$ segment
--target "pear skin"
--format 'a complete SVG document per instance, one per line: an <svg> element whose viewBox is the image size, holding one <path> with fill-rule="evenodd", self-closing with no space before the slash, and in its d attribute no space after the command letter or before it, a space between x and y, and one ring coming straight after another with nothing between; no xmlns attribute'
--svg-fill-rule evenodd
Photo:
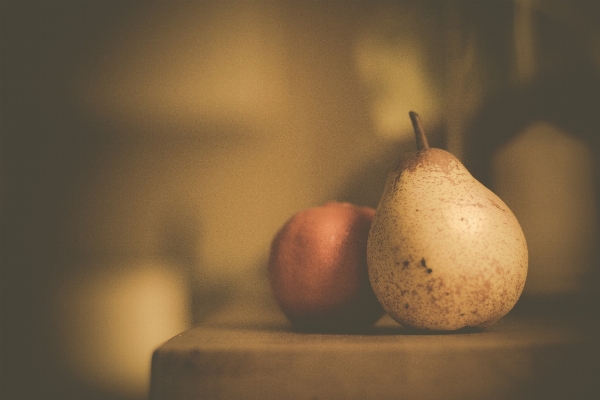
<svg viewBox="0 0 600 400"><path fill-rule="evenodd" d="M390 316L403 326L421 330L450 331L468 327L488 327L512 310L522 293L527 275L528 253L525 236L515 216L502 200L473 177L457 158L447 151L429 147L417 114L410 112L417 139L417 151L408 155L389 175L369 233L367 248L369 278L376 297Z"/></svg>
<svg viewBox="0 0 600 400"><path fill-rule="evenodd" d="M268 264L268 274L275 300L296 329L318 331L348 331L364 329L374 324L384 313L371 288L368 275L366 257L367 239L375 210L369 207L361 207L349 203L331 202L322 206L310 208L299 212L290 218L275 236L272 242Z"/></svg>

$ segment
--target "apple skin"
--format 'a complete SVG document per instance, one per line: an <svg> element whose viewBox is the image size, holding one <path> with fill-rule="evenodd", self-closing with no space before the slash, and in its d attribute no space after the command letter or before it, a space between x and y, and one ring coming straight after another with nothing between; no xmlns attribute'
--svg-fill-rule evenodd
<svg viewBox="0 0 600 400"><path fill-rule="evenodd" d="M274 237L271 246L268 264L268 276L275 299L283 312L291 322L294 328L300 330L341 331L359 330L372 326L384 313L372 290L369 279L366 257L366 248L369 231L375 212L373 208L357 206L349 203L330 202L324 205L300 211L289 219Z"/></svg>

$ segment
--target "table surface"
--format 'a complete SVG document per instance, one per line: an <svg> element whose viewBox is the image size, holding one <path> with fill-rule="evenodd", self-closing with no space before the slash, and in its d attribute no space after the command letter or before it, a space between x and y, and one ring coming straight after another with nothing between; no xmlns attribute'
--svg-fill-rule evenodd
<svg viewBox="0 0 600 400"><path fill-rule="evenodd" d="M372 329L356 334L308 333L293 331L281 312L271 305L239 302L208 319L202 324L171 339L154 352L152 363L151 399L234 399L364 399L519 399L600 398L600 342L597 334L598 320L587 313L538 311L534 308L513 311L486 330L432 334L417 334L402 327L385 315Z"/></svg>

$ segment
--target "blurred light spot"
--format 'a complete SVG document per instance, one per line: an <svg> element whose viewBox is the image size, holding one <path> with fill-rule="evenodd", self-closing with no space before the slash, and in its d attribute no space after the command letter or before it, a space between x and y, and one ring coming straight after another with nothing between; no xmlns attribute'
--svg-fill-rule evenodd
<svg viewBox="0 0 600 400"><path fill-rule="evenodd" d="M415 110L428 121L428 125L433 125L440 111L439 100L431 77L427 75L425 67L424 49L420 48L418 43L408 40L400 40L396 42L387 42L372 35L366 35L358 40L356 48L356 61L359 72L372 94L372 114L377 133L386 138L401 139L413 138L412 128L406 114L411 110Z"/></svg>
<svg viewBox="0 0 600 400"><path fill-rule="evenodd" d="M155 348L176 334L188 328L189 318L189 291L183 277L167 265L162 265L152 261L139 261L132 263L118 263L101 268L83 269L79 276L66 283L61 289L60 302L63 325L62 345L69 367L78 380L92 387L102 388L106 392L134 398L138 398L146 395L149 383L151 354Z"/></svg>
<svg viewBox="0 0 600 400"><path fill-rule="evenodd" d="M550 295L574 294L581 289L586 275L589 271L592 254L597 238L593 185L592 155L590 150L584 143L554 126L544 122L539 122L529 126L518 136L497 152L493 159L494 189L515 213L526 235L529 250L530 266L525 290L528 294L545 296Z"/></svg>

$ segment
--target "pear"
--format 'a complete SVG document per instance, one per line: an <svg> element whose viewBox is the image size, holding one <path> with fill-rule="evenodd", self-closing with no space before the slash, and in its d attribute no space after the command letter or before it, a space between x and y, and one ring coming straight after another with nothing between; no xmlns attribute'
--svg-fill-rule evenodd
<svg viewBox="0 0 600 400"><path fill-rule="evenodd" d="M367 256L370 283L378 300L389 315L403 326L420 330L451 331L467 327L488 327L505 315L513 308L522 293L527 275L528 253L525 236L515 216L502 200L472 176L457 158L445 150L429 147L418 116L412 110L409 114L416 134L417 151L408 154L388 176L368 237Z"/></svg>
<svg viewBox="0 0 600 400"><path fill-rule="evenodd" d="M375 323L384 313L371 288L367 270L366 253L367 239L375 210L369 207L363 207L344 202L330 202L324 205L303 210L292 216L277 233L272 241L268 263L268 275L275 300L296 329L319 331L345 331L365 329Z"/></svg>

